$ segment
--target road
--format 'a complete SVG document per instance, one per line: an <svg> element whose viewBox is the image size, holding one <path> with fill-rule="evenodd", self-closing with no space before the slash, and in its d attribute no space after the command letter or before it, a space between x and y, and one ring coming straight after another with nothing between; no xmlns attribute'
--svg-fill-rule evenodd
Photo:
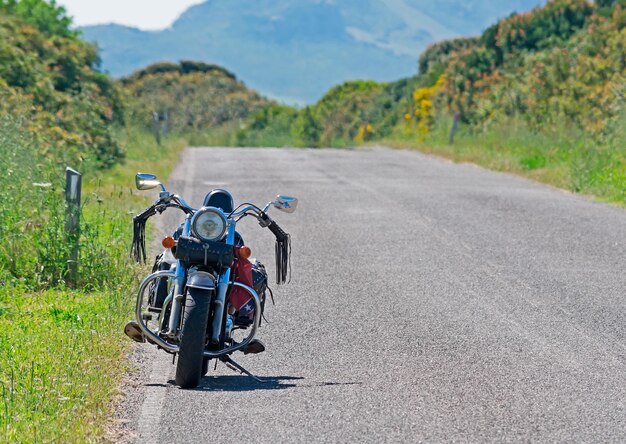
<svg viewBox="0 0 626 444"><path fill-rule="evenodd" d="M182 391L172 384L174 369L169 356L147 347L141 355L145 375L136 388L136 408L127 415L136 443L240 442L494 442L545 441L626 442L626 211L520 178L411 152L381 149L341 150L207 148L186 150L171 177L169 187L197 206L212 187L227 187L238 201L266 202L278 193L300 197L300 206L295 214L276 213L276 220L293 236L292 283L276 290L276 306L266 309L268 321L259 334L269 349L259 356L239 356L239 362L270 382L259 384L220 365L198 390ZM254 255L273 267L273 237L251 221L240 228Z"/></svg>

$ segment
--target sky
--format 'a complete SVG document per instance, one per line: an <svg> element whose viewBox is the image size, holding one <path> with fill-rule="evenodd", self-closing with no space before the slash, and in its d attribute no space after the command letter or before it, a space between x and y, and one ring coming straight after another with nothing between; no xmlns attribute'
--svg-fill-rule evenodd
<svg viewBox="0 0 626 444"><path fill-rule="evenodd" d="M167 28L174 22L179 15L192 5L202 3L204 0L57 0L57 4L65 7L68 12L74 19L74 26L80 26L97 24L116 23L136 27L145 30L154 30Z"/></svg>

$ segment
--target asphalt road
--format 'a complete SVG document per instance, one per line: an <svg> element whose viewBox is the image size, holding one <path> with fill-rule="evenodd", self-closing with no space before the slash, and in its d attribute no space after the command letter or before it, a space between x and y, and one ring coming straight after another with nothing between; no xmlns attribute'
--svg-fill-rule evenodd
<svg viewBox="0 0 626 444"><path fill-rule="evenodd" d="M276 292L276 306L265 310L269 321L259 333L269 349L260 356L239 356L239 362L269 382L261 385L220 365L197 390L183 391L172 385L174 370L169 356L148 347L142 357L145 374L138 387L136 417L129 417L133 438L139 443L188 442L512 442L527 441L626 442L626 211L515 177L410 152L384 150L186 149L170 180L170 188L197 206L212 187L227 187L238 202L265 203L278 193L300 197L299 211L291 215L276 212L276 219L293 237L293 281ZM254 255L273 268L273 237L251 221L240 228Z"/></svg>

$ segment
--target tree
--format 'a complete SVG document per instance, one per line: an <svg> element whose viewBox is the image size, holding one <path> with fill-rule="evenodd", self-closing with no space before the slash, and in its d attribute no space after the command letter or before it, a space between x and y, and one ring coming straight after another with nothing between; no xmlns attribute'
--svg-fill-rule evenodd
<svg viewBox="0 0 626 444"><path fill-rule="evenodd" d="M319 123L315 117L310 107L306 107L299 113L298 117L294 123L293 132L300 146L307 147L319 147L322 129Z"/></svg>
<svg viewBox="0 0 626 444"><path fill-rule="evenodd" d="M44 0L0 0L0 9L10 14L19 16L25 22L34 26L44 34L50 36L55 35L65 37L74 37L78 35L78 32L71 29L72 22L72 18L68 16L64 7L57 5L55 0L48 2Z"/></svg>

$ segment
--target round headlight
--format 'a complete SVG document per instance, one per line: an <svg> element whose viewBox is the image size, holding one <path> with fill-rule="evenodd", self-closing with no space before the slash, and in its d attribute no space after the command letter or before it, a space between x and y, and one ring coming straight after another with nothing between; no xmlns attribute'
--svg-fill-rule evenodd
<svg viewBox="0 0 626 444"><path fill-rule="evenodd" d="M227 222L225 216L218 210L209 208L199 210L194 216L192 220L192 224L191 228L194 235L204 241L213 241L220 240L225 234L227 227Z"/></svg>

